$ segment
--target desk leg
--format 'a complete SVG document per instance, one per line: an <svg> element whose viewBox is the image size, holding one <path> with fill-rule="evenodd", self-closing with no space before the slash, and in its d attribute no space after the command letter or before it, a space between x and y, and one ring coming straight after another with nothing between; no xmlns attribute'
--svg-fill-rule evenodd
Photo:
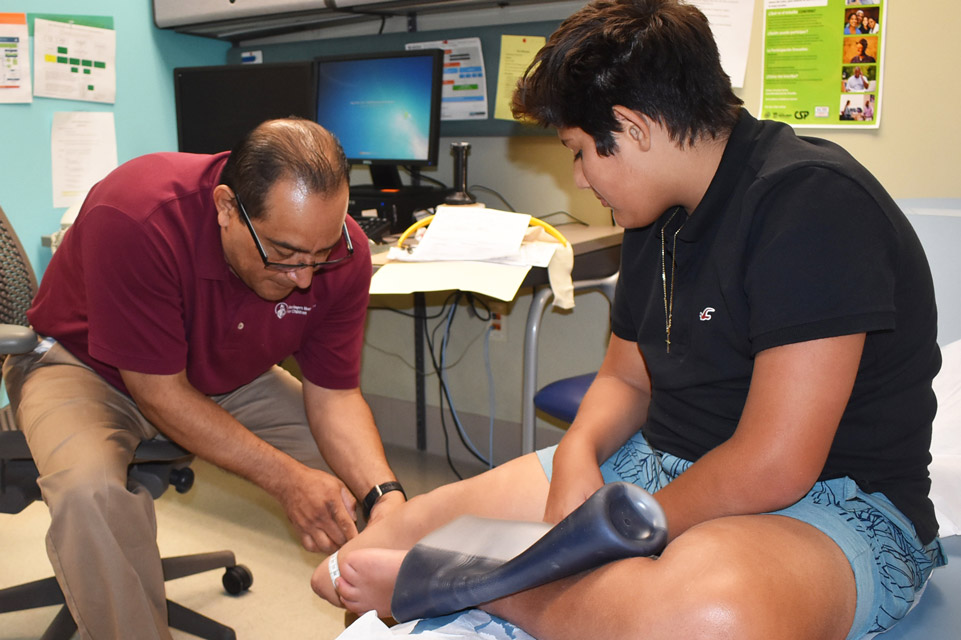
<svg viewBox="0 0 961 640"><path fill-rule="evenodd" d="M424 353L424 348L426 329L426 307L425 294L421 292L414 292L414 339L415 361L415 390L416 412L416 442L417 450L422 451L427 449L426 436L426 400L425 383L426 369Z"/></svg>
<svg viewBox="0 0 961 640"><path fill-rule="evenodd" d="M550 287L544 287L534 292L528 314L525 330L525 341L523 361L522 401L522 439L521 454L532 453L535 449L536 411L533 398L537 390L537 354L541 320L546 306L553 297L553 293Z"/></svg>

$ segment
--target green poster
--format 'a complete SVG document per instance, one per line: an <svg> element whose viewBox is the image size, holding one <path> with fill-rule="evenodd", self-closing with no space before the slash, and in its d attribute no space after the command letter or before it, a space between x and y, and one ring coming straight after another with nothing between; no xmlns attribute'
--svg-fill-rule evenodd
<svg viewBox="0 0 961 640"><path fill-rule="evenodd" d="M877 128L880 122L885 14L885 2L865 0L765 0L764 47L761 117L788 123L798 127L852 127Z"/></svg>

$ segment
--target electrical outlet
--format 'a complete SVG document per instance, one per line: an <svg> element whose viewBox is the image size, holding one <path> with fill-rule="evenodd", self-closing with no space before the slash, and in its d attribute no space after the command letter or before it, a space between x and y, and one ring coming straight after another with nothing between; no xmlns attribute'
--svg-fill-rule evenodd
<svg viewBox="0 0 961 640"><path fill-rule="evenodd" d="M491 316L489 323L491 328L490 338L492 341L507 342L507 323L508 319L507 314L508 304L500 301L489 301L489 305Z"/></svg>

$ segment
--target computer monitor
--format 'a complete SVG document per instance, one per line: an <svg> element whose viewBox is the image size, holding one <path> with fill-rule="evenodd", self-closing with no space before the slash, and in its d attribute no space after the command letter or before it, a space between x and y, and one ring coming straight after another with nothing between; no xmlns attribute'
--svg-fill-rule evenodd
<svg viewBox="0 0 961 640"><path fill-rule="evenodd" d="M397 167L435 166L438 159L443 52L438 49L318 58L316 62L317 96L316 121L336 135L343 146L350 164L369 166L374 187L394 189L403 187Z"/></svg>
<svg viewBox="0 0 961 640"><path fill-rule="evenodd" d="M296 62L188 67L174 68L174 83L179 151L196 153L215 153L232 149L246 133L265 120L293 116L314 120L316 105L313 61Z"/></svg>

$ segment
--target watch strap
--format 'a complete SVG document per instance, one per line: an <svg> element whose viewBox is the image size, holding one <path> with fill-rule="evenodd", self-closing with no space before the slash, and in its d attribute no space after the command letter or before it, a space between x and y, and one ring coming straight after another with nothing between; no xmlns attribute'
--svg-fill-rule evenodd
<svg viewBox="0 0 961 640"><path fill-rule="evenodd" d="M392 491L400 491L406 499L406 494L401 484L395 480L388 482L376 485L370 490L364 498L362 505L365 518L369 518L373 507L381 496Z"/></svg>

